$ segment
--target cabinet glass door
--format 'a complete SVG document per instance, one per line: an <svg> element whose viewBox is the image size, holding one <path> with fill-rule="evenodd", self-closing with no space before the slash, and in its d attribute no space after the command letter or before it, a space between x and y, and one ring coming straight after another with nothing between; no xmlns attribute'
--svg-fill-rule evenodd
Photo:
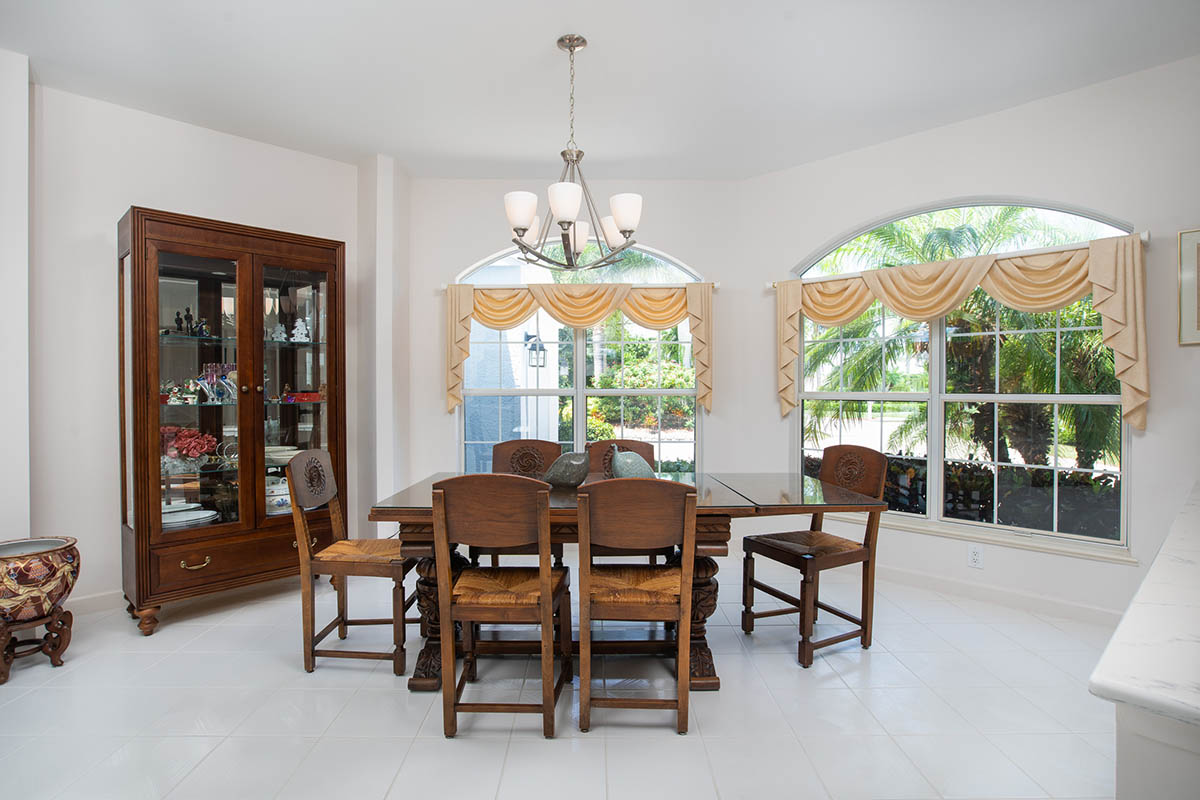
<svg viewBox="0 0 1200 800"><path fill-rule="evenodd" d="M157 329L155 333L158 386L158 445L162 536L186 535L194 529L208 529L214 526L247 527L246 515L240 500L239 387L238 296L238 259L205 256L168 250L170 244L149 247L149 267L157 272Z"/></svg>
<svg viewBox="0 0 1200 800"><path fill-rule="evenodd" d="M263 419L264 516L271 517L291 514L291 506L284 468L294 454L307 449L328 449L330 417L328 389L331 350L329 332L332 325L328 273L318 270L296 269L265 263L261 268L263 363L262 387Z"/></svg>

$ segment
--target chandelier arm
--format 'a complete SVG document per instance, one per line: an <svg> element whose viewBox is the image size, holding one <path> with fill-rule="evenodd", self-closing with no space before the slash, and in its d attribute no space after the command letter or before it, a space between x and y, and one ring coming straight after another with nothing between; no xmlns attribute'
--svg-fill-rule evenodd
<svg viewBox="0 0 1200 800"><path fill-rule="evenodd" d="M541 262L546 266L556 269L567 270L573 270L570 266L562 262L557 261L549 257L514 237L511 241L528 257L524 259L529 263L534 263Z"/></svg>
<svg viewBox="0 0 1200 800"><path fill-rule="evenodd" d="M595 205L588 186L584 177L581 166L577 164L576 169L592 230L596 235L598 246L598 251L601 257L606 257L604 242L603 230L599 222L599 216L596 210Z"/></svg>

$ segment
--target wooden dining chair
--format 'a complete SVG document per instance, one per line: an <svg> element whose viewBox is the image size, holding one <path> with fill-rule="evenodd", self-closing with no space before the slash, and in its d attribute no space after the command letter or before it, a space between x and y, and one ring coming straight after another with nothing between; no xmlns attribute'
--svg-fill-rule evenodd
<svg viewBox="0 0 1200 800"><path fill-rule="evenodd" d="M573 677L569 569L551 566L549 507L549 484L524 476L476 474L439 481L433 485L434 544L438 590L439 618L446 634L441 637L441 660L444 734L449 738L457 733L457 712L540 713L543 717L543 733L548 739L554 737L555 707L563 687ZM542 703L465 703L460 701L466 684L476 679L476 624L481 623L540 625L541 637L540 651ZM452 573L451 547L461 544L510 549L536 544L539 562L537 567L471 567ZM456 681L454 622L462 623L464 664L462 678ZM555 630L556 620L561 663L559 678L554 680Z"/></svg>
<svg viewBox="0 0 1200 800"><path fill-rule="evenodd" d="M878 514L870 514L862 543L821 531L823 513L813 513L809 530L794 531L748 536L744 538L742 631L747 634L753 633L755 619L793 613L800 613L798 661L805 668L812 666L814 650L859 637L864 650L871 646L876 542L878 531ZM825 449L818 477L820 481L882 500L887 471L887 456L872 449L854 445L837 445ZM820 601L818 596L820 571L862 562L861 616L856 616ZM793 567L801 572L800 598L795 597L755 579L754 558L756 554ZM854 630L814 642L812 636L818 608L859 626ZM790 605L782 609L760 612L753 612L754 589L758 589Z"/></svg>
<svg viewBox="0 0 1200 800"><path fill-rule="evenodd" d="M677 733L687 733L693 567L695 558L696 496L694 487L675 482L643 478L608 479L583 486L578 491L578 527L580 562L580 731L589 731L591 706L643 709L675 709ZM592 623L593 619L673 622L676 638L676 672L677 694L675 699L645 698L592 697L591 676ZM680 565L593 564L593 557L617 551L623 553L652 551L675 545L682 547Z"/></svg>
<svg viewBox="0 0 1200 800"><path fill-rule="evenodd" d="M656 461L653 444L649 442L630 439L607 439L591 442L586 445L586 451L589 457L589 472L603 474L604 478L609 479L614 477L612 469L613 445L621 452L634 452L646 460L652 470L656 469Z"/></svg>
<svg viewBox="0 0 1200 800"><path fill-rule="evenodd" d="M607 439L588 443L585 449L589 456L589 473L603 474L605 479L613 479L612 460L614 455L613 446L620 452L632 452L642 457L649 465L652 470L656 470L656 461L653 443L630 439ZM664 561L669 560L673 553L672 549L668 548L661 551L647 553L648 562L652 565L656 564L658 555L664 556Z"/></svg>
<svg viewBox="0 0 1200 800"><path fill-rule="evenodd" d="M534 439L515 439L493 445L492 462L492 474L515 474L539 479L562 453L562 446L556 442ZM468 556L473 566L479 566L480 555L490 555L491 567L499 566L501 551L491 548L468 547ZM563 566L563 548L561 544L553 544L554 566ZM537 554L536 543L528 547L502 551L509 554Z"/></svg>
<svg viewBox="0 0 1200 800"><path fill-rule="evenodd" d="M539 479L562 454L562 447L559 443L536 439L516 439L494 444L492 455L492 473L515 474Z"/></svg>
<svg viewBox="0 0 1200 800"><path fill-rule="evenodd" d="M394 674L398 676L405 673L405 621L420 622L417 618L406 620L404 615L417 596L406 599L403 583L405 576L415 565L417 560L401 556L399 541L392 539L347 539L344 517L329 452L315 449L300 452L287 463L285 471L290 494L300 568L302 604L303 654L305 672L313 672L316 657L392 660ZM393 580L392 617L384 619L353 619L348 616L347 579L351 575L389 578ZM318 644L336 628L340 639L346 639L349 626L388 625L393 627L393 650L389 652L317 649ZM337 596L337 616L319 632L315 632L315 614L313 580L315 575L331 575ZM326 548L313 552L317 539L310 533L307 513L327 504L333 535L333 542Z"/></svg>

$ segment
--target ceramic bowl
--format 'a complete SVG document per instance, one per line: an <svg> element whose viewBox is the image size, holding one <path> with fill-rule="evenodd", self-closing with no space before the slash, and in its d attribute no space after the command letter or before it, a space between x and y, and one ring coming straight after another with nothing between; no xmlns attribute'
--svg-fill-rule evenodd
<svg viewBox="0 0 1200 800"><path fill-rule="evenodd" d="M0 542L0 621L9 623L22 622L47 616L64 603L74 586L79 574L80 557L76 539L69 537L21 539Z"/></svg>

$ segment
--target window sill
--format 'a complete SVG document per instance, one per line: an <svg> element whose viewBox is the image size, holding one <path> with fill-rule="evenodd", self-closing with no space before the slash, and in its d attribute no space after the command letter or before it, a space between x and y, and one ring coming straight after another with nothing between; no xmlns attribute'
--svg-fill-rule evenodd
<svg viewBox="0 0 1200 800"><path fill-rule="evenodd" d="M880 527L908 532L982 543L1011 548L1131 566L1139 565L1139 561L1131 555L1128 545L1098 544L1074 540L1066 540L1032 534L1009 531L992 531L927 519L916 518L888 511L881 518ZM829 520L861 524L863 515L846 513L829 513L824 516Z"/></svg>

